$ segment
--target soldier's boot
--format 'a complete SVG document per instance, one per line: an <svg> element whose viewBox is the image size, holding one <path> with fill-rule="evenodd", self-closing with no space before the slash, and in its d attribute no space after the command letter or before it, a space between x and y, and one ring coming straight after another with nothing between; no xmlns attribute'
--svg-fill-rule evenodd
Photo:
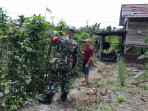
<svg viewBox="0 0 148 111"><path fill-rule="evenodd" d="M45 97L40 100L37 101L43 104L49 104L50 106L53 95L51 95L47 94L46 97Z"/></svg>
<svg viewBox="0 0 148 111"><path fill-rule="evenodd" d="M67 100L67 96L68 92L66 92L61 95L62 102L65 102Z"/></svg>

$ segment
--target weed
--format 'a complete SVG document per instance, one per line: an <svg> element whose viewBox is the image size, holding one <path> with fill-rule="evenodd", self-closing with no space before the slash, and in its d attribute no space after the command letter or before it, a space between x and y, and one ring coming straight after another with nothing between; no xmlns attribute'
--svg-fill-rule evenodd
<svg viewBox="0 0 148 111"><path fill-rule="evenodd" d="M120 102L126 101L127 100L126 97L122 96L117 96L117 100Z"/></svg>
<svg viewBox="0 0 148 111"><path fill-rule="evenodd" d="M124 86L127 75L126 74L126 70L124 69L126 69L125 65L123 61L119 61L118 64L118 70L121 83L122 86Z"/></svg>
<svg viewBox="0 0 148 111"><path fill-rule="evenodd" d="M129 76L133 76L136 75L136 74L132 72L128 72L127 70L126 74Z"/></svg>
<svg viewBox="0 0 148 111"><path fill-rule="evenodd" d="M78 104L76 104L77 110L80 111L84 111L84 106L82 106Z"/></svg>
<svg viewBox="0 0 148 111"><path fill-rule="evenodd" d="M100 85L100 89L101 89L105 86L104 83L101 83Z"/></svg>
<svg viewBox="0 0 148 111"><path fill-rule="evenodd" d="M116 81L112 79L114 78L110 78L108 79L107 80L107 85L112 84L116 83L114 82Z"/></svg>
<svg viewBox="0 0 148 111"><path fill-rule="evenodd" d="M140 75L137 79L138 80L148 80L148 71L146 71Z"/></svg>
<svg viewBox="0 0 148 111"><path fill-rule="evenodd" d="M127 88L126 87L116 86L115 89L116 90L123 92L127 93L125 92L127 92Z"/></svg>
<svg viewBox="0 0 148 111"><path fill-rule="evenodd" d="M88 111L95 111L95 110L93 110L93 108L88 108ZM97 110L96 111L97 111Z"/></svg>
<svg viewBox="0 0 148 111"><path fill-rule="evenodd" d="M97 86L98 82L96 79L93 83L92 81L92 84L96 84Z"/></svg>
<svg viewBox="0 0 148 111"><path fill-rule="evenodd" d="M106 111L111 111L111 109L108 105L107 107L104 103L101 103L100 106L100 108Z"/></svg>
<svg viewBox="0 0 148 111"><path fill-rule="evenodd" d="M75 81L76 80L72 79L71 78L70 83L71 88L75 88L76 86L75 85Z"/></svg>
<svg viewBox="0 0 148 111"><path fill-rule="evenodd" d="M144 85L140 85L140 88L144 89L142 90L147 90L148 89L148 85L146 84L142 84Z"/></svg>

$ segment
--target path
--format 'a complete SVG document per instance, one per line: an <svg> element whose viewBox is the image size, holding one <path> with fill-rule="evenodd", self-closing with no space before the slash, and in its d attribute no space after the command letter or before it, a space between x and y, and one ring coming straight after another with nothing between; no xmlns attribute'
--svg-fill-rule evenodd
<svg viewBox="0 0 148 111"><path fill-rule="evenodd" d="M86 111L105 111L105 107L106 108L108 108L108 107L112 109L112 111L147 111L148 107L148 91L142 91L138 88L134 86L130 86L129 84L131 83L129 82L134 82L135 80L131 78L128 79L127 83L129 86L123 87L120 86L120 80L118 74L117 68L117 64L113 63L114 64L106 64L101 62L97 62L97 67L93 68L90 72L90 77L89 75L90 83L88 86L82 86L81 84L84 79L84 77L76 79L72 89L71 89L69 94L68 97L68 101L64 103L61 102L60 97L60 91L58 91L54 97L53 101L51 105L45 105L41 104L36 101L35 100L32 104L20 109L20 110L17 111L79 111L83 111L82 108ZM126 97L128 101L120 103L117 100L117 96L119 96L122 95ZM104 95L106 96L102 96L101 97L100 92L105 92L107 91L108 93ZM133 71L135 67L132 69L132 66L131 68ZM104 109L104 110L100 110L100 109Z"/></svg>

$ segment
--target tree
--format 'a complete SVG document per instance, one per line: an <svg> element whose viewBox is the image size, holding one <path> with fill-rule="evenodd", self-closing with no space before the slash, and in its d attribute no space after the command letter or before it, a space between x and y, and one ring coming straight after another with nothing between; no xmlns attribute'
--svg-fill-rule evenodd
<svg viewBox="0 0 148 111"><path fill-rule="evenodd" d="M106 30L107 32L111 32L112 31L112 27L110 25L108 26L107 26Z"/></svg>
<svg viewBox="0 0 148 111"><path fill-rule="evenodd" d="M65 21L61 21L63 20L59 21L59 23L57 25L56 29L57 29L59 34L61 35L65 34L65 32L68 27L68 26Z"/></svg>

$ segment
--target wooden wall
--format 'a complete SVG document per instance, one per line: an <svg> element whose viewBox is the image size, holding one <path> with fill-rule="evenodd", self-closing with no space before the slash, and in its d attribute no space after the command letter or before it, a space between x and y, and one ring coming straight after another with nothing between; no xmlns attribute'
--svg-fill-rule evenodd
<svg viewBox="0 0 148 111"><path fill-rule="evenodd" d="M124 61L127 63L131 63L140 64L144 65L148 59L144 58L145 59L140 59L139 61L138 57L142 55L140 54L127 54L127 53L123 55Z"/></svg>
<svg viewBox="0 0 148 111"><path fill-rule="evenodd" d="M136 45L134 46L139 45L146 45L144 42L145 39L148 38L148 19L140 20L133 19L129 19L127 25L128 25L127 28L128 28L127 31L128 31L126 35L125 45Z"/></svg>

